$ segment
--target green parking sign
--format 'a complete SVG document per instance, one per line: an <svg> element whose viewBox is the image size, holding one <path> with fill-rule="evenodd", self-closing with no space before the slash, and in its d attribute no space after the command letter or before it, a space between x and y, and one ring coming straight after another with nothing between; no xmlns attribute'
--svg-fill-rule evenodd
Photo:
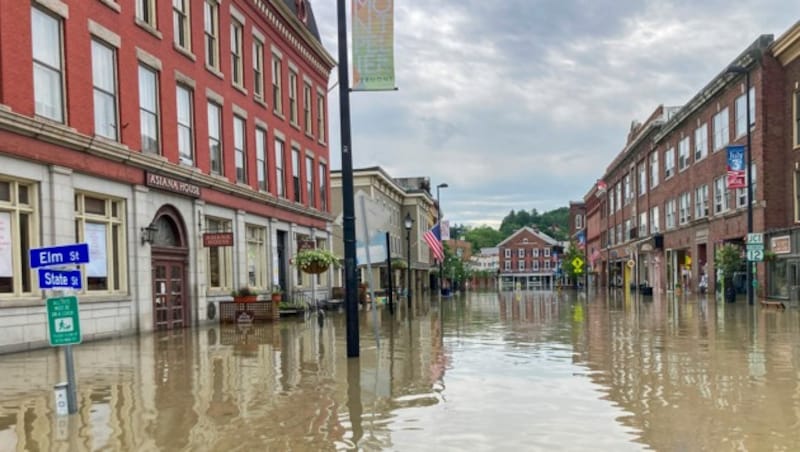
<svg viewBox="0 0 800 452"><path fill-rule="evenodd" d="M49 334L50 344L54 346L77 344L81 342L78 301L76 296L67 296L47 299L47 313L49 328Z"/></svg>

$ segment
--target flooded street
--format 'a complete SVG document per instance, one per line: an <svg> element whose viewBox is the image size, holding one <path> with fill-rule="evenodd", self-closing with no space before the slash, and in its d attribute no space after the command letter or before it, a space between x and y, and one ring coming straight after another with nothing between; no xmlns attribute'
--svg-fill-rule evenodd
<svg viewBox="0 0 800 452"><path fill-rule="evenodd" d="M65 379L61 352L53 349L0 356L0 451L137 450L236 451L265 450L615 450L800 450L800 317L796 310L776 311L739 303L726 305L709 300L665 298L626 302L617 297L576 297L574 293L539 292L518 294L474 293L450 299L417 302L410 316L403 305L392 317L387 308L361 312L361 359L346 359L344 314L335 312L250 326L212 326L174 332L75 345L79 414L67 417L55 416L52 385Z"/></svg>

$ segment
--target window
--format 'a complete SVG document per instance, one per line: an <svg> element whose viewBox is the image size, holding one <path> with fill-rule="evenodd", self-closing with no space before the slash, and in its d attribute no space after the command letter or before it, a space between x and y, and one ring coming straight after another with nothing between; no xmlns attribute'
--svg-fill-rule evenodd
<svg viewBox="0 0 800 452"><path fill-rule="evenodd" d="M736 98L735 105L735 129L736 137L740 137L746 134L747 130L745 126L747 119L747 99L744 94ZM750 126L752 127L755 123L755 92L754 87L751 87L748 93L750 104Z"/></svg>
<svg viewBox="0 0 800 452"><path fill-rule="evenodd" d="M511 258L511 250L509 249L505 249L504 251L504 255L507 259Z"/></svg>
<svg viewBox="0 0 800 452"><path fill-rule="evenodd" d="M193 125L192 94L191 89L183 85L177 85L177 119L179 159L181 163L193 165Z"/></svg>
<svg viewBox="0 0 800 452"><path fill-rule="evenodd" d="M676 209L676 199L671 199L665 204L666 226L666 230L672 229L676 227L675 217Z"/></svg>
<svg viewBox="0 0 800 452"><path fill-rule="evenodd" d="M659 156L658 152L653 152L650 156L650 187L653 188L657 186L659 182L659 160L658 156Z"/></svg>
<svg viewBox="0 0 800 452"><path fill-rule="evenodd" d="M707 217L709 213L708 196L708 185L703 185L696 188L695 191L695 218L703 218Z"/></svg>
<svg viewBox="0 0 800 452"><path fill-rule="evenodd" d="M518 260L518 270L520 271L524 271L525 269L525 262L524 260L520 260L519 262Z"/></svg>
<svg viewBox="0 0 800 452"><path fill-rule="evenodd" d="M667 149L665 156L665 180L672 176L675 172L675 150L673 146Z"/></svg>
<svg viewBox="0 0 800 452"><path fill-rule="evenodd" d="M703 123L700 127L695 130L695 154L694 156L696 162L702 159L707 155L708 151L708 128L706 123Z"/></svg>
<svg viewBox="0 0 800 452"><path fill-rule="evenodd" d="M64 123L63 68L62 41L62 20L44 12L37 8L31 8L33 64L33 84L36 115L59 122Z"/></svg>
<svg viewBox="0 0 800 452"><path fill-rule="evenodd" d="M504 270L509 271L511 270L511 261L506 260L504 263Z"/></svg>
<svg viewBox="0 0 800 452"><path fill-rule="evenodd" d="M729 208L729 195L726 182L726 176L720 176L714 180L714 215L726 212Z"/></svg>
<svg viewBox="0 0 800 452"><path fill-rule="evenodd" d="M626 219L624 223L624 239L626 242L630 240L631 240L632 220L630 219Z"/></svg>
<svg viewBox="0 0 800 452"><path fill-rule="evenodd" d="M325 99L323 94L318 92L317 95L317 132L320 142L325 142L326 137L325 122Z"/></svg>
<svg viewBox="0 0 800 452"><path fill-rule="evenodd" d="M273 96L273 104L274 112L280 115L283 115L282 100L282 84L281 80L282 72L282 66L281 59L273 53L272 60L272 74Z"/></svg>
<svg viewBox="0 0 800 452"><path fill-rule="evenodd" d="M551 249L549 248L545 248L544 247L543 252L544 257L550 257L551 255Z"/></svg>
<svg viewBox="0 0 800 452"><path fill-rule="evenodd" d="M266 130L260 128L256 128L256 154L257 176L259 190L266 191L268 190L267 176L268 172L266 156L267 138L267 134Z"/></svg>
<svg viewBox="0 0 800 452"><path fill-rule="evenodd" d="M582 229L583 228L582 215L578 214L576 215L575 216L575 229L578 230Z"/></svg>
<svg viewBox="0 0 800 452"><path fill-rule="evenodd" d="M155 29L156 27L156 15L155 0L136 0L136 18L137 20L146 24Z"/></svg>
<svg viewBox="0 0 800 452"><path fill-rule="evenodd" d="M650 233L653 234L660 232L659 206L655 206L650 209L650 216L649 220L650 224Z"/></svg>
<svg viewBox="0 0 800 452"><path fill-rule="evenodd" d="M244 119L238 116L234 115L234 148L235 156L236 182L247 183L246 162L246 145L245 141L246 127L246 123Z"/></svg>
<svg viewBox="0 0 800 452"><path fill-rule="evenodd" d="M519 248L518 251L518 258L524 258L525 256L525 249L521 248Z"/></svg>
<svg viewBox="0 0 800 452"><path fill-rule="evenodd" d="M608 203L609 207L609 216L615 212L615 200L614 191L612 188L612 190L609 194L609 199Z"/></svg>
<svg viewBox="0 0 800 452"><path fill-rule="evenodd" d="M616 186L616 209L619 210L622 208L622 201L621 197L622 189L622 185L618 183Z"/></svg>
<svg viewBox="0 0 800 452"><path fill-rule="evenodd" d="M691 205L691 196L690 192L685 192L680 195L679 200L679 224L682 225L688 223L690 219Z"/></svg>
<svg viewBox="0 0 800 452"><path fill-rule="evenodd" d="M327 185L326 181L327 173L327 166L323 163L319 163L319 181L320 203L320 208L323 212L328 210L327 199Z"/></svg>
<svg viewBox="0 0 800 452"><path fill-rule="evenodd" d="M639 215L638 233L638 237L641 238L647 236L648 232L647 223L648 217L647 219L648 212L641 212Z"/></svg>
<svg viewBox="0 0 800 452"><path fill-rule="evenodd" d="M298 123L298 116L297 93L297 74L293 71L290 70L289 75L289 92L290 114L290 123L297 125Z"/></svg>
<svg viewBox="0 0 800 452"><path fill-rule="evenodd" d="M623 241L623 235L622 228L622 224L617 224L616 227L616 242L618 243L622 243Z"/></svg>
<svg viewBox="0 0 800 452"><path fill-rule="evenodd" d="M312 93L310 85L306 83L304 86L304 121L305 133L309 135L313 135L312 105L312 101L311 97Z"/></svg>
<svg viewBox="0 0 800 452"><path fill-rule="evenodd" d="M191 51L189 8L189 0L172 0L173 8L173 18L174 44L178 47L188 51Z"/></svg>
<svg viewBox="0 0 800 452"><path fill-rule="evenodd" d="M159 153L160 148L159 137L159 114L158 91L158 81L157 72L144 65L140 65L138 73L139 77L140 122L141 151L145 152L154 153Z"/></svg>
<svg viewBox="0 0 800 452"><path fill-rule="evenodd" d="M747 187L736 189L736 208L745 207L747 203ZM751 180L751 185L753 197L754 201L757 198L756 193L757 186L756 182L757 182L756 168L755 164L752 163L750 172Z"/></svg>
<svg viewBox="0 0 800 452"><path fill-rule="evenodd" d="M266 289L268 285L267 270L266 231L264 227L251 225L247 225L246 228L248 286L259 289Z"/></svg>
<svg viewBox="0 0 800 452"><path fill-rule="evenodd" d="M689 163L689 155L690 141L688 136L680 140L678 147L679 155L678 163L680 172L684 170L688 167Z"/></svg>
<svg viewBox="0 0 800 452"><path fill-rule="evenodd" d="M537 248L533 248L532 251L532 257L537 258L539 257L539 249Z"/></svg>
<svg viewBox="0 0 800 452"><path fill-rule="evenodd" d="M713 128L714 150L716 151L721 149L729 143L729 119L728 111L727 107L713 116Z"/></svg>
<svg viewBox="0 0 800 452"><path fill-rule="evenodd" d="M642 163L638 165L639 183L639 196L646 194L647 188L647 177L646 164Z"/></svg>
<svg viewBox="0 0 800 452"><path fill-rule="evenodd" d="M285 164L284 151L284 142L276 137L275 142L275 154L276 176L276 195L280 197L286 197L284 168Z"/></svg>
<svg viewBox="0 0 800 452"><path fill-rule="evenodd" d="M12 297L16 297L24 293L31 293L33 289L29 258L30 249L37 247L39 234L37 223L38 214L37 209L37 200L38 188L34 185L21 182L6 180L0 180L0 234L4 235L0 248L0 294L7 294Z"/></svg>
<svg viewBox="0 0 800 452"><path fill-rule="evenodd" d="M232 272L232 247L206 247L206 258L208 263L207 284L209 289L221 291L229 290L233 287ZM205 231L209 233L215 233L228 232L232 231L231 222L226 220L206 217Z"/></svg>
<svg viewBox="0 0 800 452"><path fill-rule="evenodd" d="M607 242L608 240L608 246L612 246L615 244L614 237L614 231L613 227L607 231L608 233L608 237Z"/></svg>
<svg viewBox="0 0 800 452"><path fill-rule="evenodd" d="M204 5L204 29L205 51L206 62L207 66L219 70L219 7L218 0L205 0Z"/></svg>
<svg viewBox="0 0 800 452"><path fill-rule="evenodd" d="M305 166L306 172L306 202L309 207L316 207L314 192L314 171L313 158L307 155L305 160L306 168Z"/></svg>
<svg viewBox="0 0 800 452"><path fill-rule="evenodd" d="M221 107L213 102L208 102L208 109L209 146L210 154L210 173L219 175L223 174L222 143L222 128Z"/></svg>
<svg viewBox="0 0 800 452"><path fill-rule="evenodd" d="M532 264L532 271L537 272L535 271L539 271L539 261L533 261Z"/></svg>
<svg viewBox="0 0 800 452"><path fill-rule="evenodd" d="M544 263L544 269L546 270L550 270L551 268L551 262L549 260L545 260ZM534 264L538 264L538 261L537 263Z"/></svg>
<svg viewBox="0 0 800 452"><path fill-rule="evenodd" d="M263 43L254 38L253 45L253 61L254 83L253 89L255 98L262 101L264 100L264 72L263 59L264 47Z"/></svg>
<svg viewBox="0 0 800 452"><path fill-rule="evenodd" d="M633 194L631 190L631 174L627 173L624 178L623 185L624 183L624 204L627 205L633 197Z"/></svg>
<svg viewBox="0 0 800 452"><path fill-rule="evenodd" d="M95 134L114 140L118 140L117 115L117 98L115 49L93 39L91 44L92 54L93 93L94 103L94 118Z"/></svg>
<svg viewBox="0 0 800 452"><path fill-rule="evenodd" d="M85 291L122 292L127 292L126 250L125 225L125 202L100 195L81 193L76 193L74 198L75 216L75 237L76 243L88 243L90 252L90 263L85 265L84 280Z"/></svg>
<svg viewBox="0 0 800 452"><path fill-rule="evenodd" d="M301 202L300 170L300 150L294 147L292 149L292 176L294 200L296 202Z"/></svg>
<svg viewBox="0 0 800 452"><path fill-rule="evenodd" d="M243 25L235 20L232 20L231 25L231 53L232 75L232 80L234 85L241 87L244 85L243 76Z"/></svg>

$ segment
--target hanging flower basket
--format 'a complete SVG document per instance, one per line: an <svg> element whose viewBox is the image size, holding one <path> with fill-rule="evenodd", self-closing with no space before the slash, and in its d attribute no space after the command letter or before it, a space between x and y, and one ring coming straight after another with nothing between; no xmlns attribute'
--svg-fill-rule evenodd
<svg viewBox="0 0 800 452"><path fill-rule="evenodd" d="M302 268L303 272L314 274L319 274L324 272L328 270L329 265L319 262L310 262L307 266Z"/></svg>
<svg viewBox="0 0 800 452"><path fill-rule="evenodd" d="M323 249L312 249L299 252L293 259L293 264L298 266L304 273L319 274L328 270L332 265L335 266L338 264L338 259L335 254Z"/></svg>

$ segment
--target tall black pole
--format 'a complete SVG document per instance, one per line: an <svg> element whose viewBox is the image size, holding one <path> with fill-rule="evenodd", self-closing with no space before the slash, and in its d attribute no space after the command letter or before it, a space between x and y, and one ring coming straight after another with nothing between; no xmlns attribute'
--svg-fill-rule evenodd
<svg viewBox="0 0 800 452"><path fill-rule="evenodd" d="M338 67L340 111L340 133L341 143L343 214L345 289L347 352L347 357L358 357L360 348L359 343L359 335L356 272L356 253L354 199L350 119L348 61L347 37L346 4L345 0L337 0L338 36L338 52L339 56Z"/></svg>
<svg viewBox="0 0 800 452"><path fill-rule="evenodd" d="M752 179L752 162L751 139L750 95L750 71L746 70L745 74L746 80L746 93L747 141L747 203L747 230L748 234L753 233L753 202ZM747 264L747 289L748 305L754 305L754 289L753 285L754 279L754 263L748 259Z"/></svg>
<svg viewBox="0 0 800 452"><path fill-rule="evenodd" d="M385 233L386 241L387 261L388 287L388 301L390 314L394 315L393 296L394 289L393 284L393 272L390 241L390 234L388 231Z"/></svg>
<svg viewBox="0 0 800 452"><path fill-rule="evenodd" d="M411 229L407 228L406 233L407 231L407 276L406 280L407 284L407 301L410 312L412 302L411 281L411 258L410 235Z"/></svg>
<svg viewBox="0 0 800 452"><path fill-rule="evenodd" d="M437 216L437 223L439 226L440 236L441 240L441 219L440 196L440 191L441 183L436 188L436 194ZM439 260L438 290L440 295L444 294L443 293L443 264L442 260Z"/></svg>

